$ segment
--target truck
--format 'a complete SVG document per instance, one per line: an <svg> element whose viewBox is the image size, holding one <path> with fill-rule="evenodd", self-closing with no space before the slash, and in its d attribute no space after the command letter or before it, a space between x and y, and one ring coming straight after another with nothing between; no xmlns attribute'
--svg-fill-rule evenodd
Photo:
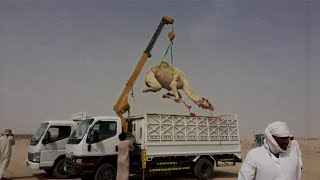
<svg viewBox="0 0 320 180"><path fill-rule="evenodd" d="M234 166L237 162L241 162L241 152L238 123L237 115L203 116L176 115L166 114L154 114L151 113L132 116L126 120L128 129L129 138L135 142L135 149L130 155L130 173L135 174L162 172L169 171L174 172L190 172L196 179L207 179L213 176L215 167L228 166ZM111 180L116 178L117 158L116 145L119 140L118 135L122 132L123 128L119 117L107 116L96 116L81 121L80 125L73 135L69 139L66 146L66 156L64 170L68 173L81 176L81 179L92 179L96 180L109 179Z"/></svg>
<svg viewBox="0 0 320 180"><path fill-rule="evenodd" d="M257 133L259 134L254 134L254 145L253 143L252 147L259 147L263 145L264 145L265 134L261 133Z"/></svg>
<svg viewBox="0 0 320 180"><path fill-rule="evenodd" d="M27 161L26 163L29 168L36 170L44 170L48 174L52 175L57 178L67 178L71 176L63 170L63 166L65 158L65 151L67 142L72 133L77 127L78 123L74 121L60 120L51 120L49 121L45 121L41 123L39 127L32 136L29 145L27 157Z"/></svg>

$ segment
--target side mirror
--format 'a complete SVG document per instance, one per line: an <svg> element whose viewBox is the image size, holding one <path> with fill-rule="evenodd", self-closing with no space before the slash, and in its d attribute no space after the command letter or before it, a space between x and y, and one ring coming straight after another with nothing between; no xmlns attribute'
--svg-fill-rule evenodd
<svg viewBox="0 0 320 180"><path fill-rule="evenodd" d="M91 150L91 146L92 148L91 144L88 144L87 147L87 151L90 152Z"/></svg>

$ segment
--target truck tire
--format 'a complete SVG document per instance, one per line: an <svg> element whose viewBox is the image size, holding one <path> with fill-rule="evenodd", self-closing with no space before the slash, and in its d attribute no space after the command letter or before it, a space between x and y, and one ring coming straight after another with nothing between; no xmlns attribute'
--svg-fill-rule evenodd
<svg viewBox="0 0 320 180"><path fill-rule="evenodd" d="M65 179L70 177L72 176L63 170L64 164L64 159L61 159L57 161L54 166L52 170L52 175L56 178L61 179Z"/></svg>
<svg viewBox="0 0 320 180"><path fill-rule="evenodd" d="M213 165L209 160L205 158L201 158L200 160L196 162L196 164L193 169L193 173L196 179L197 178L199 180L206 180L210 179L213 175L213 171L214 166Z"/></svg>
<svg viewBox="0 0 320 180"><path fill-rule="evenodd" d="M102 165L101 165L96 172L94 178L94 180L115 180L116 178L116 168L112 165L107 163Z"/></svg>
<svg viewBox="0 0 320 180"><path fill-rule="evenodd" d="M52 169L44 169L44 171L45 171L47 175L51 176L52 174Z"/></svg>
<svg viewBox="0 0 320 180"><path fill-rule="evenodd" d="M93 180L94 178L94 176L92 175L84 175L86 176L81 176L81 180Z"/></svg>

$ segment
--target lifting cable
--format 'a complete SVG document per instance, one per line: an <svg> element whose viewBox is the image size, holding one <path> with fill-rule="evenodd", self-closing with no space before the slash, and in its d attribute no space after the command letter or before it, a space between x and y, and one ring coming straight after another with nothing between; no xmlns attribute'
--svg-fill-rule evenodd
<svg viewBox="0 0 320 180"><path fill-rule="evenodd" d="M161 60L160 61L160 65L157 69L155 73L156 74L157 74L161 67L161 63L166 61L165 60L165 59L168 54L169 50L170 52L170 63L172 70L172 79L174 76L174 68L173 63L174 65L173 60L174 62L173 53L173 41L172 41L175 36L174 31L174 25L172 24L171 32L168 33L169 43L165 52Z"/></svg>

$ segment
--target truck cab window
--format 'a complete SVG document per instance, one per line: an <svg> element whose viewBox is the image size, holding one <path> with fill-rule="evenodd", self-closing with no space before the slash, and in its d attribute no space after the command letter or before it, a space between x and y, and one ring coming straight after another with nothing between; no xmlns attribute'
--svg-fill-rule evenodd
<svg viewBox="0 0 320 180"><path fill-rule="evenodd" d="M49 127L47 134L48 133L50 133L50 143L58 141L69 137L71 133L71 126L53 126Z"/></svg>
<svg viewBox="0 0 320 180"><path fill-rule="evenodd" d="M97 137L98 141L99 142L109 138L114 137L117 133L117 125L116 121L98 121L91 129L90 131L94 131L96 135L97 133L98 139ZM91 140L87 139L87 142ZM94 134L93 132L92 134Z"/></svg>
<svg viewBox="0 0 320 180"><path fill-rule="evenodd" d="M32 137L30 143L30 145L34 146L37 145L40 140L42 136L45 132L47 128L48 124L49 123L42 123L38 129L36 131Z"/></svg>

